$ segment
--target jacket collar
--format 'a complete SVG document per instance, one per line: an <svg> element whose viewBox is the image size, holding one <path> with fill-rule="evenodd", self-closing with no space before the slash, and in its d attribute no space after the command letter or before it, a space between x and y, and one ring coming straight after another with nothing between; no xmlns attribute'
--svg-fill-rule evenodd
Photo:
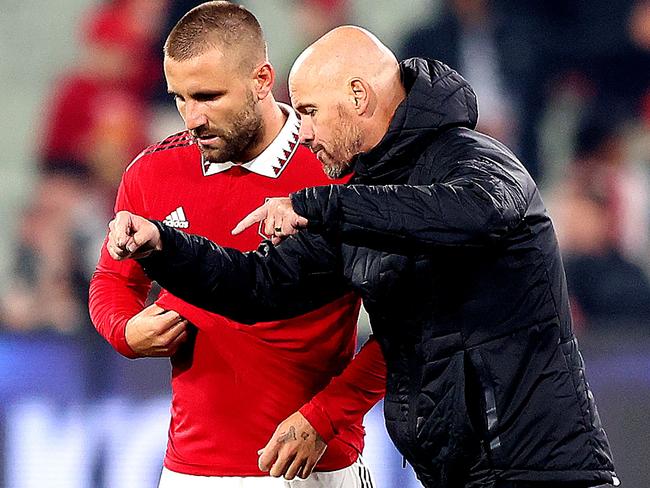
<svg viewBox="0 0 650 488"><path fill-rule="evenodd" d="M416 155L422 151L436 135L450 127L461 127L475 128L478 117L478 109L475 94L467 81L455 71L440 61L421 58L411 58L400 63L403 84L407 92L407 96L398 107L386 133L380 142L368 152L357 155L353 161L353 166L356 176L354 181L369 182L377 184L398 183L408 176L416 160Z"/></svg>
<svg viewBox="0 0 650 488"><path fill-rule="evenodd" d="M298 146L298 136L300 125L300 121L293 109L285 104L279 103L280 107L287 116L287 119L283 127L271 144L261 153L253 159L245 163L239 164L231 162L219 163L215 163L202 159L203 176L208 176L223 172L234 166L238 166L259 175L271 178L277 178L287 165Z"/></svg>

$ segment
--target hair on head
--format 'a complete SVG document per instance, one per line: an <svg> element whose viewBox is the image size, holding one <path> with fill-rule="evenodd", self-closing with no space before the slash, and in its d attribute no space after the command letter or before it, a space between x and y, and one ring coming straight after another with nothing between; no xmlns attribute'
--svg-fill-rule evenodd
<svg viewBox="0 0 650 488"><path fill-rule="evenodd" d="M164 45L164 55L176 61L184 61L199 56L209 50L215 48L221 50L226 56L231 55L236 56L242 67L252 68L267 58L266 45L261 27L257 19L252 13L242 6L225 1L212 1L201 4L189 11L179 20L170 33Z"/></svg>

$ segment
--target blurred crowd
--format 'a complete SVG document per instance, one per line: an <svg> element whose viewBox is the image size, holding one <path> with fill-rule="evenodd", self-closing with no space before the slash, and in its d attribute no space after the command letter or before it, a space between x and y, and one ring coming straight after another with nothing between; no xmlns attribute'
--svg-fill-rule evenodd
<svg viewBox="0 0 650 488"><path fill-rule="evenodd" d="M565 262L574 316L581 334L598 327L643 326L650 322L650 184L650 0L549 0L545 2L493 0L440 0L429 2L430 15L403 25L400 38L391 46L400 58L423 56L438 58L459 71L473 85L479 97L479 129L508 143L538 181L556 225ZM157 139L180 128L181 119L167 116L175 109L166 94L162 72L162 43L167 32L186 10L201 2L162 0L109 0L95 3L83 17L78 36L84 52L72 69L62 73L51 88L37 132L38 185L21 214L11 283L0 298L0 330L22 333L45 330L99 343L86 312L87 288L105 233L121 173L138 152ZM335 25L354 23L382 33L366 22L354 0L283 0L284 9L273 23L261 18L266 31L289 25L299 26L283 46L270 44L271 58L276 50L293 55ZM286 65L278 73L276 96L286 102ZM242 2L256 12L256 1Z"/></svg>

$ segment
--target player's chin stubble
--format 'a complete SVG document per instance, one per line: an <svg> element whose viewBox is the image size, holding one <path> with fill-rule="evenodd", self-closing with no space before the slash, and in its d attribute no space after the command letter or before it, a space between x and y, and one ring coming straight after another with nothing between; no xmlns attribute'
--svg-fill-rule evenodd
<svg viewBox="0 0 650 488"><path fill-rule="evenodd" d="M222 163L230 161L237 162L244 162L241 157L248 149L257 144L262 136L262 120L261 116L256 109L256 103L251 93L247 98L247 103L243 110L236 115L228 128L218 131L217 134L224 142L223 148L204 148L199 146L205 160L215 163Z"/></svg>

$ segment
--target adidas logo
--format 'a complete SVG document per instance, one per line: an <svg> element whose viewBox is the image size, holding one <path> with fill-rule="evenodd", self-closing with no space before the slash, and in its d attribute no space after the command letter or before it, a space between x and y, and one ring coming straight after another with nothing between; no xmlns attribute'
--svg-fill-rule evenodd
<svg viewBox="0 0 650 488"><path fill-rule="evenodd" d="M180 206L168 215L162 223L173 228L178 228L185 229L189 227L189 223L186 218L182 206Z"/></svg>

